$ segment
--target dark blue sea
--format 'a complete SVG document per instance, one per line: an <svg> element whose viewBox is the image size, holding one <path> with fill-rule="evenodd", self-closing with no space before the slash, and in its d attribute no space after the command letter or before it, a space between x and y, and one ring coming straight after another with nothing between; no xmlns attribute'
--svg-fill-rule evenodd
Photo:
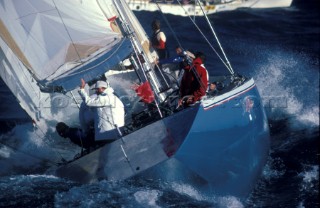
<svg viewBox="0 0 320 208"><path fill-rule="evenodd" d="M320 8L319 0L293 0L293 4L290 8L262 9L253 10L247 9L217 13L208 17L213 26L234 70L239 73L254 78L263 100L269 121L271 133L271 148L268 160L259 181L247 200L243 202L232 196L216 197L203 196L192 187L186 184L145 181L101 182L89 185L83 185L52 176L49 171L55 167L62 155L77 153L76 147L68 143L61 144L51 137L44 139L32 133L32 125L2 81L0 81L0 207L120 207L124 208L149 207L155 208L216 207L231 208L250 207L314 208L319 206L319 101ZM169 47L174 54L174 47L179 44L174 40L176 36L184 48L204 52L207 56L206 66L210 74L220 75L227 72L220 69L221 64L212 51L206 49L207 45L187 17L168 15L163 16L157 12L135 12L147 32L151 34L150 21L156 17L161 20L163 29L167 35ZM215 43L205 19L197 17L195 20L204 31L210 42ZM170 27L166 26L167 20L175 31L175 35L171 31Z"/></svg>

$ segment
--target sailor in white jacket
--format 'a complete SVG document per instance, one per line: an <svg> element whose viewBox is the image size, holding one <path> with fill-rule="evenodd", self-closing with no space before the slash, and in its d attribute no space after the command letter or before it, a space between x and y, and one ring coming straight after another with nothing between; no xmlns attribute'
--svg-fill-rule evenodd
<svg viewBox="0 0 320 208"><path fill-rule="evenodd" d="M81 80L81 84L79 92L80 95L87 106L92 108L94 112L95 141L108 140L115 140L118 136L118 132L116 127L120 127L124 126L124 118L125 114L124 110L124 106L120 99L114 94L114 90L110 87L109 83L102 81L97 81L94 87L96 90L97 97L90 97L87 93L84 88L86 84L82 78Z"/></svg>

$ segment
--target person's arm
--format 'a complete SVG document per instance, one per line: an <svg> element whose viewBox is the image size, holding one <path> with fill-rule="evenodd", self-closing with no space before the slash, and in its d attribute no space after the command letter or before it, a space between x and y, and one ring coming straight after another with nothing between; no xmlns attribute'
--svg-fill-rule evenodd
<svg viewBox="0 0 320 208"><path fill-rule="evenodd" d="M97 96L93 98L90 97L87 93L84 88L86 83L85 82L82 78L81 80L81 83L79 93L81 97L87 106L92 107L101 107L110 105L110 101L109 96L105 95L106 96Z"/></svg>
<svg viewBox="0 0 320 208"><path fill-rule="evenodd" d="M89 97L87 93L84 89L80 89L79 92L80 95L87 106L92 107L102 107L111 106L110 101L109 95L101 95L97 96L94 98Z"/></svg>
<svg viewBox="0 0 320 208"><path fill-rule="evenodd" d="M198 74L201 81L200 86L193 94L194 98L194 101L197 101L201 99L201 97L203 97L206 93L208 82L207 84L208 80L206 71L203 67L199 66L195 66L198 68L195 68L195 69Z"/></svg>
<svg viewBox="0 0 320 208"><path fill-rule="evenodd" d="M158 61L158 64L164 64L175 63L179 63L183 61L183 58L181 56L178 56L170 58L167 59L163 59Z"/></svg>

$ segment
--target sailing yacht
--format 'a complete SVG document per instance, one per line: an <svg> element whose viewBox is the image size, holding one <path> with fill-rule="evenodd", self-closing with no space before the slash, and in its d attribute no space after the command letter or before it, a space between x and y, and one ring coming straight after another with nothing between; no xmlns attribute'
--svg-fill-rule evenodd
<svg viewBox="0 0 320 208"><path fill-rule="evenodd" d="M173 181L191 184L194 188L210 193L235 196L244 199L253 188L267 160L269 148L269 130L267 120L258 90L253 79L236 74L227 60L225 64L228 71L225 76L211 77L211 81L219 81L222 87L215 96L207 95L190 107L177 109L176 102L179 90L178 84L163 73L154 62L158 57L154 49L150 46L148 36L125 0L45 0L41 1L21 0L17 1L7 0L0 0L0 76L18 100L20 105L39 129L45 126L54 126L62 115L65 122L71 125L79 124L79 106L82 101L77 92L82 78L91 86L99 80L108 80L126 107L125 126L119 130L119 138L112 143L101 145L91 151L61 163L53 173L58 176L83 183L93 183L103 179L113 181L140 178L155 180ZM150 103L140 103L141 99L131 87L133 83L149 84L155 99Z"/></svg>
<svg viewBox="0 0 320 208"><path fill-rule="evenodd" d="M208 15L219 12L235 10L241 8L264 9L269 8L290 7L292 3L292 0L127 0L129 7L134 11L151 11L149 12L158 11L160 8L163 13L182 16L188 16L190 15L195 16L199 16ZM200 5L203 7L204 13L202 11Z"/></svg>

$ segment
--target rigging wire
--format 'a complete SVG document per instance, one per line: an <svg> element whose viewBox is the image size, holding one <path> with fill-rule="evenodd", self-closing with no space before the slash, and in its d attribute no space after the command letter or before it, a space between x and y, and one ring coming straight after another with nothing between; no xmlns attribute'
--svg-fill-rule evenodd
<svg viewBox="0 0 320 208"><path fill-rule="evenodd" d="M136 35L131 29L132 25L131 21L130 24L126 21L123 20L125 20L130 19L127 14L125 14L123 10L125 10L124 5L126 5L126 3L121 0L117 0L119 1L114 1L119 14L125 24L127 32L128 32L129 38L132 44L133 48L133 50L141 68L142 69L145 69L142 64L140 58L139 60L139 55L142 55L144 58L144 54L140 52L143 51L141 44L141 43L138 44L136 40L132 37ZM146 72L143 70L142 71L144 76L146 80L149 80L148 77L150 77L150 79L154 84L156 84L156 80L151 76L147 76ZM163 116L159 107L158 101L156 98L155 101L160 117L162 118ZM147 68L151 69L151 65ZM158 98L158 94L156 97Z"/></svg>
<svg viewBox="0 0 320 208"><path fill-rule="evenodd" d="M227 64L215 49L212 45L208 39L204 34L195 21L183 7L181 3L179 2L181 1L177 1L181 7L185 12L191 21L198 30L203 37L211 48L215 53L221 61L226 67L233 76L234 73L232 69L231 67L231 70L228 64Z"/></svg>
<svg viewBox="0 0 320 208"><path fill-rule="evenodd" d="M180 42L177 37L175 32L173 30L171 26L161 9L158 3L156 2L155 2L158 8L161 13L163 18L170 29L172 33L174 36L174 37L178 43L179 47L183 49L184 50ZM198 73L197 72L194 68L194 66L192 66L191 69L192 70L194 74L197 79L197 80L203 89L204 88L206 90L205 86L203 86L203 84L200 78Z"/></svg>
<svg viewBox="0 0 320 208"><path fill-rule="evenodd" d="M198 3L202 11L202 13L203 13L208 24L209 25L212 32L220 48L222 53L223 53L225 60L226 60L229 67L228 69L233 76L234 72L232 68L231 64L228 59L224 51L222 46L221 45L219 40L212 26L212 25L209 20L203 9L202 5L201 5L199 0L197 0Z"/></svg>
<svg viewBox="0 0 320 208"><path fill-rule="evenodd" d="M76 99L72 91L70 91L70 93L72 96L72 97L78 108L80 111L80 105ZM81 150L81 155L83 155L84 149L83 140L82 142L82 137L80 136Z"/></svg>
<svg viewBox="0 0 320 208"><path fill-rule="evenodd" d="M176 40L181 48L183 49L183 48L171 26L161 9L158 3L156 2L155 2L159 10L162 15L163 18L170 29ZM192 71L195 77L200 85L200 87L204 89L205 91L207 90L202 81L198 73L193 65L190 65ZM209 44L211 46L218 56L219 58L219 55L211 45L209 41L207 40L205 36L201 31L197 25L195 24L194 20L191 21L193 21L195 25L202 34ZM221 58L220 58L222 61L226 66L228 69L228 67ZM181 5L179 1L178 1L180 5ZM188 14L187 11L186 14ZM189 17L191 16L189 15L188 15ZM181 7L184 9L182 6ZM208 78L209 80L209 77Z"/></svg>
<svg viewBox="0 0 320 208"><path fill-rule="evenodd" d="M161 13L164 20L171 31L171 32L173 35L179 46L182 48L182 46L179 40L176 35L176 34L172 28L170 24L162 11L158 3L156 2L155 2L160 12Z"/></svg>
<svg viewBox="0 0 320 208"><path fill-rule="evenodd" d="M72 91L70 91L70 95L71 94L74 101L79 109L80 109L80 105L76 99Z"/></svg>

